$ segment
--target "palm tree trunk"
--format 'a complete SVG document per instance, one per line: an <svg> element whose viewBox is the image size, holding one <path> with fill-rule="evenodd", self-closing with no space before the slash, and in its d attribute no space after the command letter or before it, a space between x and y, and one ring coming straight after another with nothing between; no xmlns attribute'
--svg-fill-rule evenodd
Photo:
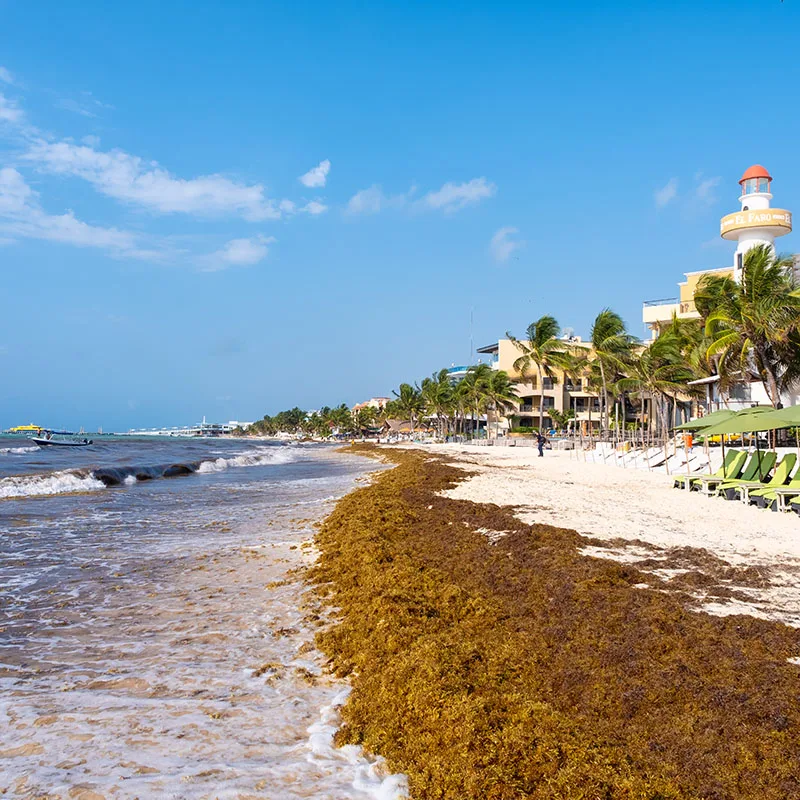
<svg viewBox="0 0 800 800"><path fill-rule="evenodd" d="M604 367L602 359L598 359L601 374L602 390L602 394L600 410L601 437L603 430L608 429L607 410L607 386Z"/></svg>
<svg viewBox="0 0 800 800"><path fill-rule="evenodd" d="M537 365L538 370L538 374L540 385L540 403L539 426L539 432L541 433L543 427L544 407L544 384L542 370L541 366Z"/></svg>

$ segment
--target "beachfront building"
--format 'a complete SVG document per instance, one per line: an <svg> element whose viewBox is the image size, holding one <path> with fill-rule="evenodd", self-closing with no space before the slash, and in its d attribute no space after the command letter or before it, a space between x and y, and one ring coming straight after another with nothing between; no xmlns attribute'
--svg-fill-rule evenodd
<svg viewBox="0 0 800 800"><path fill-rule="evenodd" d="M540 408L543 389L544 416L543 420L545 429L556 427L551 411L562 412L573 411L575 420L586 433L590 427L599 429L599 395L588 390L586 378L570 375L562 370L554 369L554 378L544 377L541 387L537 375L529 375L523 380L518 370L514 369L514 363L523 353L511 339L501 339L495 343L478 349L477 352L485 356L492 367L506 372L512 380L516 381L515 390L521 401L518 413L514 415L511 426L539 428ZM579 337L570 336L569 346L590 349L590 345L581 341Z"/></svg>
<svg viewBox="0 0 800 800"><path fill-rule="evenodd" d="M672 322L673 316L683 320L701 317L694 304L694 296L699 282L706 275L728 276L740 282L746 252L756 245L766 245L774 249L776 239L792 231L792 213L785 209L771 207L770 202L773 197L771 190L772 177L764 166L756 164L746 170L739 181L740 189L740 210L723 216L720 221L720 237L737 244L731 265L685 273L685 280L678 283L679 297L647 301L643 305L643 321L654 339ZM718 375L693 382L706 388L706 411L722 407L739 408L757 404L771 404L762 383L745 381L733 386L724 397L718 390ZM793 404L797 399L787 396L785 404ZM800 271L800 260L796 257L796 271Z"/></svg>
<svg viewBox="0 0 800 800"><path fill-rule="evenodd" d="M373 408L380 411L389 403L391 398L387 397L373 397L366 401L357 404L352 407L352 412L356 413L360 410L368 408Z"/></svg>

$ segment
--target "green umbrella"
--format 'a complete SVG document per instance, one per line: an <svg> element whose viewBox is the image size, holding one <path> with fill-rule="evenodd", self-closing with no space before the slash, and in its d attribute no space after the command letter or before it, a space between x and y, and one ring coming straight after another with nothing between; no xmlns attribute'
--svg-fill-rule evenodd
<svg viewBox="0 0 800 800"><path fill-rule="evenodd" d="M725 435L750 433L754 432L772 430L781 426L780 419L776 425L774 417L777 412L770 406L755 406L750 408L744 409L723 420L702 430L700 434L708 440L709 436L720 435L724 462ZM756 448L758 452L759 478L763 479L760 468L761 463L759 441L756 437Z"/></svg>
<svg viewBox="0 0 800 800"><path fill-rule="evenodd" d="M746 433L764 431L791 426L792 422L787 422L781 415L784 410L779 411L767 406L758 406L746 409L701 430L703 436L742 434Z"/></svg>
<svg viewBox="0 0 800 800"><path fill-rule="evenodd" d="M691 420L682 424L675 426L675 430L698 430L704 428L733 416L736 412L726 409L720 409L720 410L712 412L701 418Z"/></svg>
<svg viewBox="0 0 800 800"><path fill-rule="evenodd" d="M775 412L776 416L780 416L781 419L786 422L786 424L778 427L800 427L800 405L796 405L781 409Z"/></svg>

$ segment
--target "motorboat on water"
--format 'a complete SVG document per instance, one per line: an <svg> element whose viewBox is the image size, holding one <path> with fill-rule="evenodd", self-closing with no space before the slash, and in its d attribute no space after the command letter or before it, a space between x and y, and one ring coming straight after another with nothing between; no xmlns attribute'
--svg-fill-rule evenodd
<svg viewBox="0 0 800 800"><path fill-rule="evenodd" d="M30 441L34 442L37 446L42 447L56 446L63 447L86 447L93 444L93 440L84 438L83 440L62 440L44 437L31 437Z"/></svg>

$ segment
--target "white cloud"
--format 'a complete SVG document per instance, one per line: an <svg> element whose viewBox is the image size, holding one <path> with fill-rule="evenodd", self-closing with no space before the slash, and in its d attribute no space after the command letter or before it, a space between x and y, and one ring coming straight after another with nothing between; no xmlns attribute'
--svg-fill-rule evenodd
<svg viewBox="0 0 800 800"><path fill-rule="evenodd" d="M293 201L286 199L282 199L279 205L279 210L283 213L289 215L296 213L296 205Z"/></svg>
<svg viewBox="0 0 800 800"><path fill-rule="evenodd" d="M489 247L491 255L496 262L502 263L508 260L514 251L522 247L525 243L519 240L511 238L518 233L518 228L507 226L499 229L492 237Z"/></svg>
<svg viewBox="0 0 800 800"><path fill-rule="evenodd" d="M491 197L496 193L496 186L482 177L473 179L465 183L457 184L450 182L446 183L437 191L428 193L417 202L428 209L440 209L447 213L452 213L465 207L479 202L483 199Z"/></svg>
<svg viewBox="0 0 800 800"><path fill-rule="evenodd" d="M301 210L308 213L312 215L318 215L323 213L328 210L328 206L320 202L315 200L316 201L311 201L304 206Z"/></svg>
<svg viewBox="0 0 800 800"><path fill-rule="evenodd" d="M696 199L706 205L711 205L715 203L717 199L716 193L714 191L715 187L721 182L721 178L717 176L700 181L695 188L694 193ZM698 175L698 179L702 176Z"/></svg>
<svg viewBox="0 0 800 800"><path fill-rule="evenodd" d="M361 190L351 197L347 204L346 211L349 214L372 214L377 213L388 206L390 203L390 199L383 192L380 186L376 184L366 189Z"/></svg>
<svg viewBox="0 0 800 800"><path fill-rule="evenodd" d="M408 205L411 210L422 211L441 210L445 213L452 213L495 194L497 187L482 177L459 184L449 182L443 185L439 190L429 193L412 203L411 199L418 189L413 185L408 192L391 196L384 193L380 185L376 184L366 189L361 190L351 197L346 208L346 213L353 215L358 214L374 214L389 208L401 208Z"/></svg>
<svg viewBox="0 0 800 800"><path fill-rule="evenodd" d="M12 75L9 70L4 67L0 66L0 81L4 82L8 84L13 84L14 80Z"/></svg>
<svg viewBox="0 0 800 800"><path fill-rule="evenodd" d="M89 135L82 137L81 142L86 145L91 147L95 147L99 146L100 142L100 137L95 135Z"/></svg>
<svg viewBox="0 0 800 800"><path fill-rule="evenodd" d="M325 186L328 174L332 163L326 158L298 179L305 186L311 188L317 188Z"/></svg>
<svg viewBox="0 0 800 800"><path fill-rule="evenodd" d="M268 254L268 246L277 240L273 237L259 235L255 237L234 239L229 241L219 250L206 256L201 257L200 262L205 271L217 271L236 266L250 266L262 261Z"/></svg>
<svg viewBox="0 0 800 800"><path fill-rule="evenodd" d="M97 116L96 114L90 111L73 99L69 98L64 98L59 100L55 103L55 107L59 109L78 114L82 116L93 118Z"/></svg>
<svg viewBox="0 0 800 800"><path fill-rule="evenodd" d="M23 117L23 112L17 108L15 104L0 93L0 122L4 121L12 123L20 123Z"/></svg>
<svg viewBox="0 0 800 800"><path fill-rule="evenodd" d="M63 141L54 143L38 140L23 158L34 163L40 170L53 174L79 177L91 183L99 192L116 199L137 204L154 211L165 213L183 213L205 215L237 214L249 221L260 221L280 218L280 212L274 201L265 197L263 186L241 184L219 175L211 175L188 179L177 178L154 162L148 162L119 150L100 152L89 146L82 146Z"/></svg>
<svg viewBox="0 0 800 800"><path fill-rule="evenodd" d="M89 225L76 218L71 210L59 215L48 215L39 205L37 193L32 190L18 171L10 167L0 168L0 232L12 236L61 242L81 247L94 247L107 250L117 255L126 255L141 258L151 255L137 247L136 238L132 233L114 228L106 228Z"/></svg>
<svg viewBox="0 0 800 800"><path fill-rule="evenodd" d="M655 203L658 208L663 208L677 196L678 179L674 177L668 181L666 185L654 193L654 197Z"/></svg>

